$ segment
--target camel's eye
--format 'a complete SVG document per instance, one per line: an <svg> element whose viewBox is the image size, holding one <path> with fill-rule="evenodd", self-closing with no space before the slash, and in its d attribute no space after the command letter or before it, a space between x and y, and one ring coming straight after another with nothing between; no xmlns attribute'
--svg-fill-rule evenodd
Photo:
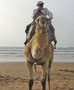
<svg viewBox="0 0 74 90"><path fill-rule="evenodd" d="M38 46L37 48L39 52L41 50Z"/></svg>
<svg viewBox="0 0 74 90"><path fill-rule="evenodd" d="M39 52L41 50L39 47Z"/></svg>

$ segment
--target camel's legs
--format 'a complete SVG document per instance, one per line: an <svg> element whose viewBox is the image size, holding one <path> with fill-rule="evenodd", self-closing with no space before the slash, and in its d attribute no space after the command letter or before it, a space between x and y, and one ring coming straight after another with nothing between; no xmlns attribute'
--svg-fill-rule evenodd
<svg viewBox="0 0 74 90"><path fill-rule="evenodd" d="M51 64L52 64L50 60L48 67L48 86L49 90L50 90L50 76Z"/></svg>
<svg viewBox="0 0 74 90"><path fill-rule="evenodd" d="M46 63L42 65L43 69L43 76L42 85L43 89L41 90L46 90L46 81L48 69L48 64Z"/></svg>
<svg viewBox="0 0 74 90"><path fill-rule="evenodd" d="M27 63L27 64L29 72L30 77L29 84L29 90L32 90L33 82L33 64L32 64L28 62Z"/></svg>
<svg viewBox="0 0 74 90"><path fill-rule="evenodd" d="M51 43L50 48L50 58L48 68L48 87L49 89L47 90L50 90L50 74L51 66L53 61L54 49Z"/></svg>

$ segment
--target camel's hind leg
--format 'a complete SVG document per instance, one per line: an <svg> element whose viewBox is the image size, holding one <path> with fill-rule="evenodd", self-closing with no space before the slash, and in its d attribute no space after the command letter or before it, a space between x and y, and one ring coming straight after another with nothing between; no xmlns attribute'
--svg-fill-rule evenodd
<svg viewBox="0 0 74 90"><path fill-rule="evenodd" d="M27 64L29 72L30 77L29 84L29 90L32 90L33 82L33 64L29 62L27 62Z"/></svg>
<svg viewBox="0 0 74 90"><path fill-rule="evenodd" d="M48 68L48 87L49 89L47 90L50 90L50 74L51 64L52 64L50 60Z"/></svg>

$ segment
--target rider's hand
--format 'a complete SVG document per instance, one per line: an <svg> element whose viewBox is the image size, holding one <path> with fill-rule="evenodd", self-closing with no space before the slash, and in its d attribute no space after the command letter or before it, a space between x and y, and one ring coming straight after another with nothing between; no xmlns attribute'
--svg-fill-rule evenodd
<svg viewBox="0 0 74 90"><path fill-rule="evenodd" d="M58 44L57 43L57 40L54 40L54 45Z"/></svg>

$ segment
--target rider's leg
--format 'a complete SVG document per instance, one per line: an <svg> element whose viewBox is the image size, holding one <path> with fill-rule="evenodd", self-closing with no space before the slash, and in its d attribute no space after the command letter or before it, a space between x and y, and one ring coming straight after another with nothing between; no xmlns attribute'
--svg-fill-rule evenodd
<svg viewBox="0 0 74 90"><path fill-rule="evenodd" d="M31 26L31 22L30 24L26 26L25 34L26 32L28 34L30 26Z"/></svg>
<svg viewBox="0 0 74 90"><path fill-rule="evenodd" d="M32 25L31 26L28 33L27 37L28 41L31 40L32 37L35 33L35 27L36 26Z"/></svg>
<svg viewBox="0 0 74 90"><path fill-rule="evenodd" d="M27 34L26 35L26 42L27 40L26 44L25 45L29 42L28 41L30 41L32 37L35 33L35 26L33 25L31 25Z"/></svg>
<svg viewBox="0 0 74 90"><path fill-rule="evenodd" d="M55 30L52 24L50 24L50 27L49 25L52 35L52 42L53 40L56 45L57 43L57 42L55 34Z"/></svg>
<svg viewBox="0 0 74 90"><path fill-rule="evenodd" d="M27 38L29 30L31 26L31 24L27 25L25 32L26 34L26 41L24 42L25 46L28 42Z"/></svg>

